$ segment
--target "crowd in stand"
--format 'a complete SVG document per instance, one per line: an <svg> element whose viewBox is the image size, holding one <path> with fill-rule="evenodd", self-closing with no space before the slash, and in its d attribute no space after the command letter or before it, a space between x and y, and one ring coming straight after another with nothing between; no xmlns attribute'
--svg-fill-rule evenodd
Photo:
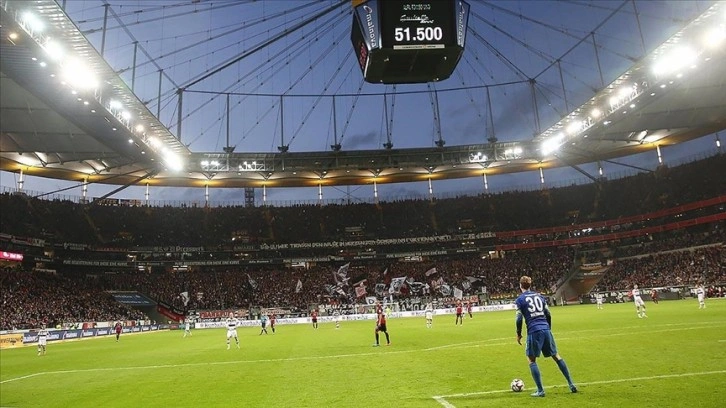
<svg viewBox="0 0 726 408"><path fill-rule="evenodd" d="M721 283L726 282L726 249L720 245L693 250L683 250L674 252L660 253L616 260L605 276L599 283L595 291L603 291L630 288L636 283L641 287L657 287L691 285L696 285L708 283Z"/></svg>
<svg viewBox="0 0 726 408"><path fill-rule="evenodd" d="M3 268L0 272L0 303L2 307L0 315L0 330L48 327L54 327L68 323L147 319L145 315L118 302L108 293L87 287L82 278L74 279L41 272L32 272L17 268Z"/></svg>
<svg viewBox="0 0 726 408"><path fill-rule="evenodd" d="M10 194L0 194L0 205L5 213L14 215L0 219L0 231L7 234L35 237L51 236L55 241L119 247L176 245L213 247L231 243L232 237L239 237L245 242L260 243L312 242L349 239L350 227L359 228L361 238L391 238L440 235L464 232L509 231L584 223L646 213L720 195L726 190L726 155L716 156L670 169L663 167L654 172L621 179L584 185L530 192L513 192L436 200L415 200L388 202L377 204L303 205L287 207L145 207L95 205L85 206L65 201L36 199Z"/></svg>
<svg viewBox="0 0 726 408"><path fill-rule="evenodd" d="M46 201L14 195L0 194L0 232L28 237L43 237L55 242L85 243L94 246L212 246L228 241L232 236L243 237L246 242L312 242L345 239L347 227L358 226L366 238L395 238L466 232L502 231L564 225L645 213L717 196L726 191L726 161L722 155L673 169L662 168L657 172L609 182L534 192L519 192L433 201L404 201L372 205L366 204L277 207L172 208L85 206L63 201ZM510 298L517 294L519 276L532 275L537 289L548 294L568 272L581 248L553 248L513 251L491 257L472 255L427 257L413 262L375 260L351 263L344 285L334 275L343 262L310 264L304 267L260 266L207 267L175 272L152 267L152 271L60 270L58 275L7 269L0 276L1 299L0 329L54 325L67 321L134 319L145 317L116 302L105 290L135 290L184 310L197 310L255 306L307 309L313 304L350 301L354 283L365 280L367 294L374 294L377 285L384 285L386 293L392 278L405 277L411 282L422 282L424 295L447 296L454 287L466 293L488 292L493 298ZM704 229L681 230L614 244L607 252L618 258L599 285L599 289L630 288L635 283L645 286L726 282L724 247L629 258L709 243L726 241L722 223ZM125 253L76 251L93 259L124 261ZM405 284L398 297L419 296ZM346 294L329 291L337 284ZM189 293L187 302L180 293ZM708 210L723 212L723 207Z"/></svg>

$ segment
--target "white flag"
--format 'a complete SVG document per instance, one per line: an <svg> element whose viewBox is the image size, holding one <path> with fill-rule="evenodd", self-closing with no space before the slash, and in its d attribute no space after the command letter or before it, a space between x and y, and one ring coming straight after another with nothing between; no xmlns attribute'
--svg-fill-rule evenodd
<svg viewBox="0 0 726 408"><path fill-rule="evenodd" d="M189 301L190 300L188 291L183 291L185 292L180 293L184 306L188 306L187 305Z"/></svg>
<svg viewBox="0 0 726 408"><path fill-rule="evenodd" d="M294 292L298 293L302 291L303 285L300 279L299 278Z"/></svg>
<svg viewBox="0 0 726 408"><path fill-rule="evenodd" d="M429 277L430 276L437 273L437 271L435 267L425 272L425 276Z"/></svg>
<svg viewBox="0 0 726 408"><path fill-rule="evenodd" d="M463 298L463 291L460 289L456 287L454 287L453 290L454 298L459 299Z"/></svg>

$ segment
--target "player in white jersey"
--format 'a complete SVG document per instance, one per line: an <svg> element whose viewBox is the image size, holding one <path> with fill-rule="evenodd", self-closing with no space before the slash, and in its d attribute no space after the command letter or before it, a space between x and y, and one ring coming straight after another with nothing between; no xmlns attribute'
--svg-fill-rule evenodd
<svg viewBox="0 0 726 408"><path fill-rule="evenodd" d="M703 286L704 285L699 285L696 289L696 294L698 299L699 305L699 309L705 309L705 290Z"/></svg>
<svg viewBox="0 0 726 408"><path fill-rule="evenodd" d="M425 311L426 325L427 328L432 328L433 318L433 307L432 303L427 303Z"/></svg>
<svg viewBox="0 0 726 408"><path fill-rule="evenodd" d="M596 298L597 309L603 309L603 300L604 296L600 293L598 293L595 298Z"/></svg>
<svg viewBox="0 0 726 408"><path fill-rule="evenodd" d="M38 356L43 355L45 355L46 352L47 338L49 334L46 328L42 327L38 332L37 337L38 335Z"/></svg>
<svg viewBox="0 0 726 408"><path fill-rule="evenodd" d="M184 332L183 336L185 338L188 334L191 338L192 334L191 329L192 324L192 320L191 317L187 317L184 323Z"/></svg>
<svg viewBox="0 0 726 408"><path fill-rule="evenodd" d="M633 300L635 304L637 316L640 318L647 317L646 312L646 308L644 302L641 297L640 291L637 284L633 286L632 294Z"/></svg>
<svg viewBox="0 0 726 408"><path fill-rule="evenodd" d="M237 331L236 329L239 324L238 319L234 317L234 314L230 312L229 316L226 320L227 333L227 337L226 341L228 351L230 348L230 340L233 336L234 338L238 349L240 349L240 346Z"/></svg>

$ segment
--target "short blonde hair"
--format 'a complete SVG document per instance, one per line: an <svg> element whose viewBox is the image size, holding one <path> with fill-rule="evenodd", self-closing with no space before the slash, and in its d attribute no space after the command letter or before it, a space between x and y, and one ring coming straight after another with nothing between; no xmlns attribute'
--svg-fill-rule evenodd
<svg viewBox="0 0 726 408"><path fill-rule="evenodd" d="M520 279L520 285L523 289L527 290L530 289L532 282L532 278L528 276L522 276Z"/></svg>

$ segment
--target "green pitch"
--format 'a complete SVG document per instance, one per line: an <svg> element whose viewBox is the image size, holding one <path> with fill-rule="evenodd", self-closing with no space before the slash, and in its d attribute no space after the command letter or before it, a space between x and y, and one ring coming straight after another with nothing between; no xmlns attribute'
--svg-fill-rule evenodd
<svg viewBox="0 0 726 408"><path fill-rule="evenodd" d="M37 357L35 347L0 351L0 407L200 407L204 406L329 407L508 407L518 405L544 407L717 407L723 403L722 389L726 381L726 300L709 300L705 310L698 310L696 300L647 303L648 319L637 319L633 304L607 305L600 311L593 305L553 308L553 330L559 349L581 391L571 395L552 359L538 359L547 396L537 399L528 396L534 386L522 348L515 341L513 312L479 313L456 328L453 315L435 316L433 329L426 329L424 318L388 319L392 345L374 348L373 321L344 322L338 331L331 322L314 331L311 325L278 325L276 334L260 335L257 328L239 328L241 350L226 350L225 329L195 330L192 338L182 338L182 331L123 336L118 344L113 337L66 343L49 343L47 356ZM514 393L508 390L512 378L522 378L526 385L524 393Z"/></svg>

